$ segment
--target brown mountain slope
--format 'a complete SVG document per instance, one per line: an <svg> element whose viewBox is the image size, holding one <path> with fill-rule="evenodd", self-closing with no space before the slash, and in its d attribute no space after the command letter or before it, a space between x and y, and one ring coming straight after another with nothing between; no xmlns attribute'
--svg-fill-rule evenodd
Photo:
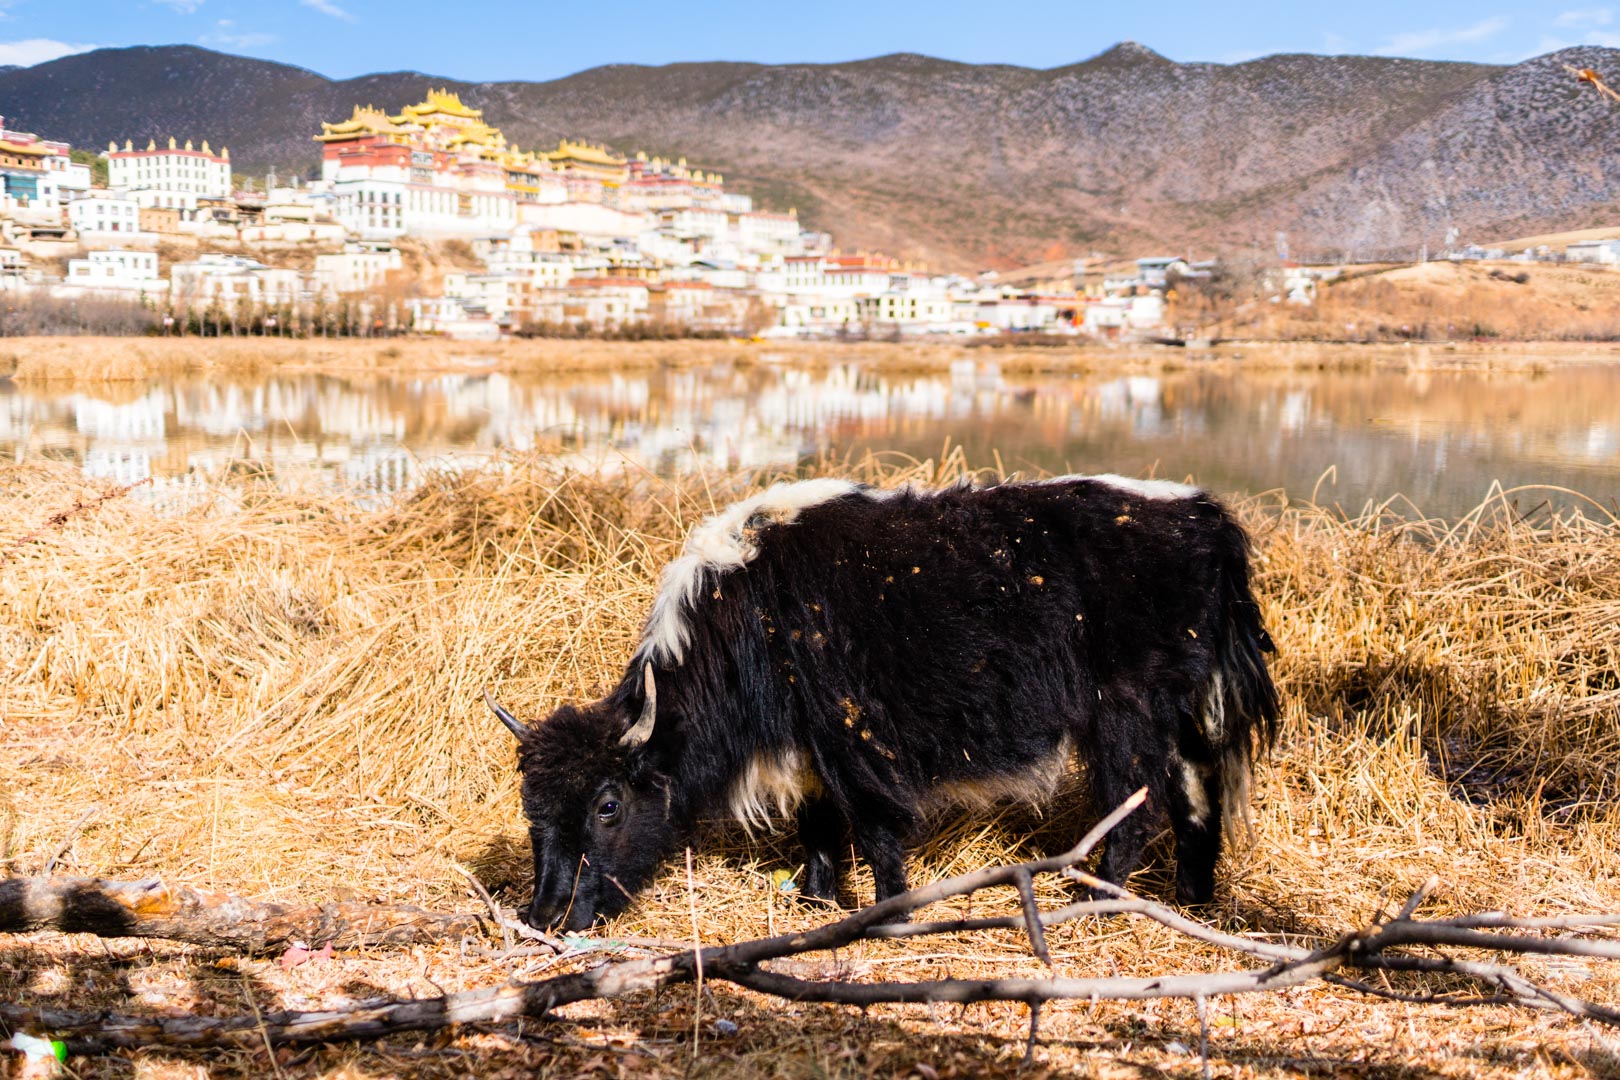
<svg viewBox="0 0 1620 1080"><path fill-rule="evenodd" d="M231 146L239 168L308 169L317 159L309 135L359 102L398 107L434 84L455 88L523 145L579 135L629 150L684 154L776 206L791 205L849 247L876 247L954 267L1012 264L1094 250L1273 245L1275 232L1288 232L1293 251L1371 254L1440 244L1451 227L1466 236L1603 223L1620 215L1620 110L1578 90L1560 65L1620 69L1620 51L1578 48L1508 68L1363 57L1277 56L1238 65L1178 64L1129 43L1079 64L1048 70L956 63L906 54L832 65L679 64L665 67L607 66L550 82L460 83L404 72L336 82L301 69L181 47L104 50L0 74L0 111L31 128L92 146L123 138L205 137Z"/></svg>

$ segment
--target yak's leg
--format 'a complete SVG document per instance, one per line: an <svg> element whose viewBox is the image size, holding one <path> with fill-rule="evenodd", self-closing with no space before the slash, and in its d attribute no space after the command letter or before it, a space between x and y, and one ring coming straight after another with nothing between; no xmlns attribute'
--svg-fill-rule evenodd
<svg viewBox="0 0 1620 1080"><path fill-rule="evenodd" d="M879 820L858 819L852 823L856 843L861 855L871 867L875 879L876 901L880 902L907 890L907 879L902 841L905 829Z"/></svg>
<svg viewBox="0 0 1620 1080"><path fill-rule="evenodd" d="M838 865L847 830L847 824L843 815L832 801L824 797L815 797L803 803L798 810L798 835L804 850L805 866L800 884L800 896L808 899L837 903Z"/></svg>
<svg viewBox="0 0 1620 1080"><path fill-rule="evenodd" d="M1102 856L1097 865L1097 877L1120 887L1139 866L1144 850L1155 833L1155 808L1164 806L1164 767L1169 747L1160 747L1152 737L1153 722L1146 714L1129 707L1117 710L1100 734L1104 735L1101 746L1095 746L1089 761L1094 804L1098 814L1110 813L1144 785L1149 788L1148 802L1124 818L1107 836Z"/></svg>
<svg viewBox="0 0 1620 1080"><path fill-rule="evenodd" d="M1179 902L1188 905L1205 905L1213 899L1216 867L1221 851L1222 833L1222 795L1218 769L1214 763L1180 758L1174 764L1167 788L1167 799L1176 842L1176 894Z"/></svg>

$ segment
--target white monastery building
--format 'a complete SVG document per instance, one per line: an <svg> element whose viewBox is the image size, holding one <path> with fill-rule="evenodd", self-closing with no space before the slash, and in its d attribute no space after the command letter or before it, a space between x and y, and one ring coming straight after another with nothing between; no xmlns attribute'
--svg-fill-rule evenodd
<svg viewBox="0 0 1620 1080"><path fill-rule="evenodd" d="M91 251L86 258L69 260L65 284L91 292L156 294L167 292L170 283L158 273L158 258L155 252L118 250Z"/></svg>
<svg viewBox="0 0 1620 1080"><path fill-rule="evenodd" d="M67 205L68 225L82 237L110 234L133 234L139 232L139 205L135 199L126 197L93 197L107 194L96 191L92 197L75 199Z"/></svg>
<svg viewBox="0 0 1620 1080"><path fill-rule="evenodd" d="M135 150L130 141L126 141L122 150L110 143L108 154L108 186L115 190L160 192L191 196L190 205L194 208L196 198L228 198L232 190L232 175L228 148L224 148L216 155L205 139L199 151L189 139L180 147L172 137L166 149L160 149L153 141L143 150Z"/></svg>

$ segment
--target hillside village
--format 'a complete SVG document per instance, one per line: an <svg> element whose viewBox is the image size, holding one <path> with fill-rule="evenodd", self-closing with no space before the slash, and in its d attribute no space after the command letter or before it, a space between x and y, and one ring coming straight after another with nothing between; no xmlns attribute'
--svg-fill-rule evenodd
<svg viewBox="0 0 1620 1080"><path fill-rule="evenodd" d="M1131 259L1064 259L1007 273L941 274L871 252L839 252L829 235L802 226L796 212L758 208L750 196L727 189L723 175L661 156L622 157L604 146L562 139L554 150L520 149L452 92L437 90L395 113L364 105L312 135L320 170L309 179L236 182L228 147L203 139L111 143L92 157L46 137L0 125L0 292L16 303L112 303L138 314L128 325L174 333L426 333L463 339L582 334L752 334L767 337L881 337L1031 333L1105 339L1192 336L1198 328L1177 325L1176 294L1214 278L1218 264L1158 252ZM1339 267L1304 267L1280 257L1264 272L1263 288L1277 303L1311 304L1319 283L1339 276ZM1620 240L1602 238L1527 249L1515 257L1620 264ZM1508 251L1469 246L1446 253L1453 260L1504 259Z"/></svg>

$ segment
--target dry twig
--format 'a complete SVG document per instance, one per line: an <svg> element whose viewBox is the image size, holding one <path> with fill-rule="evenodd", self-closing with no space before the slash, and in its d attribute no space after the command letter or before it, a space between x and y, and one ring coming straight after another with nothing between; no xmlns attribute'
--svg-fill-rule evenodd
<svg viewBox="0 0 1620 1080"><path fill-rule="evenodd" d="M152 482L148 477L133 483L107 491L93 498L76 500L72 505L53 514L41 525L13 541L0 552L0 565L10 562L22 548L44 536L49 530L63 525L74 515L96 508L108 501L126 495L134 489Z"/></svg>
<svg viewBox="0 0 1620 1080"><path fill-rule="evenodd" d="M1590 927L1615 923L1615 915L1576 916L1557 920L1517 920L1494 914L1425 922L1415 916L1433 881L1412 895L1393 917L1352 932L1313 952L1214 932L1162 906L1099 881L1076 867L1112 827L1144 802L1141 791L1092 829L1074 849L1054 858L976 870L890 898L811 931L603 964L591 971L410 1001L380 999L344 1009L231 1017L136 1017L0 1005L0 1023L60 1035L78 1052L145 1046L229 1047L367 1039L401 1032L523 1017L540 1018L571 1002L617 997L704 978L795 1001L851 1004L1019 1001L1030 1007L1029 1054L1037 1046L1040 1005L1051 1000L1127 1000L1181 998L1201 1003L1214 996L1270 992L1324 981L1382 998L1452 1006L1491 1004L1557 1011L1584 1020L1620 1027L1620 1011L1543 988L1513 967L1440 953L1443 948L1620 959L1620 942L1495 932L1533 928ZM770 962L880 938L920 937L988 927L1022 928L1038 952L1047 927L1087 915L1126 914L1147 918L1204 942L1270 961L1265 967L1157 977L946 979L917 982L887 981L863 983L802 978L769 968ZM915 924L895 923L920 907L999 886L1016 888L1022 902L1021 915ZM1355 971L1400 971L1465 977L1483 986L1481 994L1397 993L1349 976ZM1077 879L1105 897L1032 914L1028 882L1038 875L1057 873ZM93 929L96 924L59 918L23 920L23 926ZM18 919L5 920L7 893L0 891L0 930L17 928ZM189 932L180 939L220 944L222 938ZM263 930L229 939L265 940ZM151 933L162 923L150 920L141 924ZM132 924L114 922L121 934Z"/></svg>

